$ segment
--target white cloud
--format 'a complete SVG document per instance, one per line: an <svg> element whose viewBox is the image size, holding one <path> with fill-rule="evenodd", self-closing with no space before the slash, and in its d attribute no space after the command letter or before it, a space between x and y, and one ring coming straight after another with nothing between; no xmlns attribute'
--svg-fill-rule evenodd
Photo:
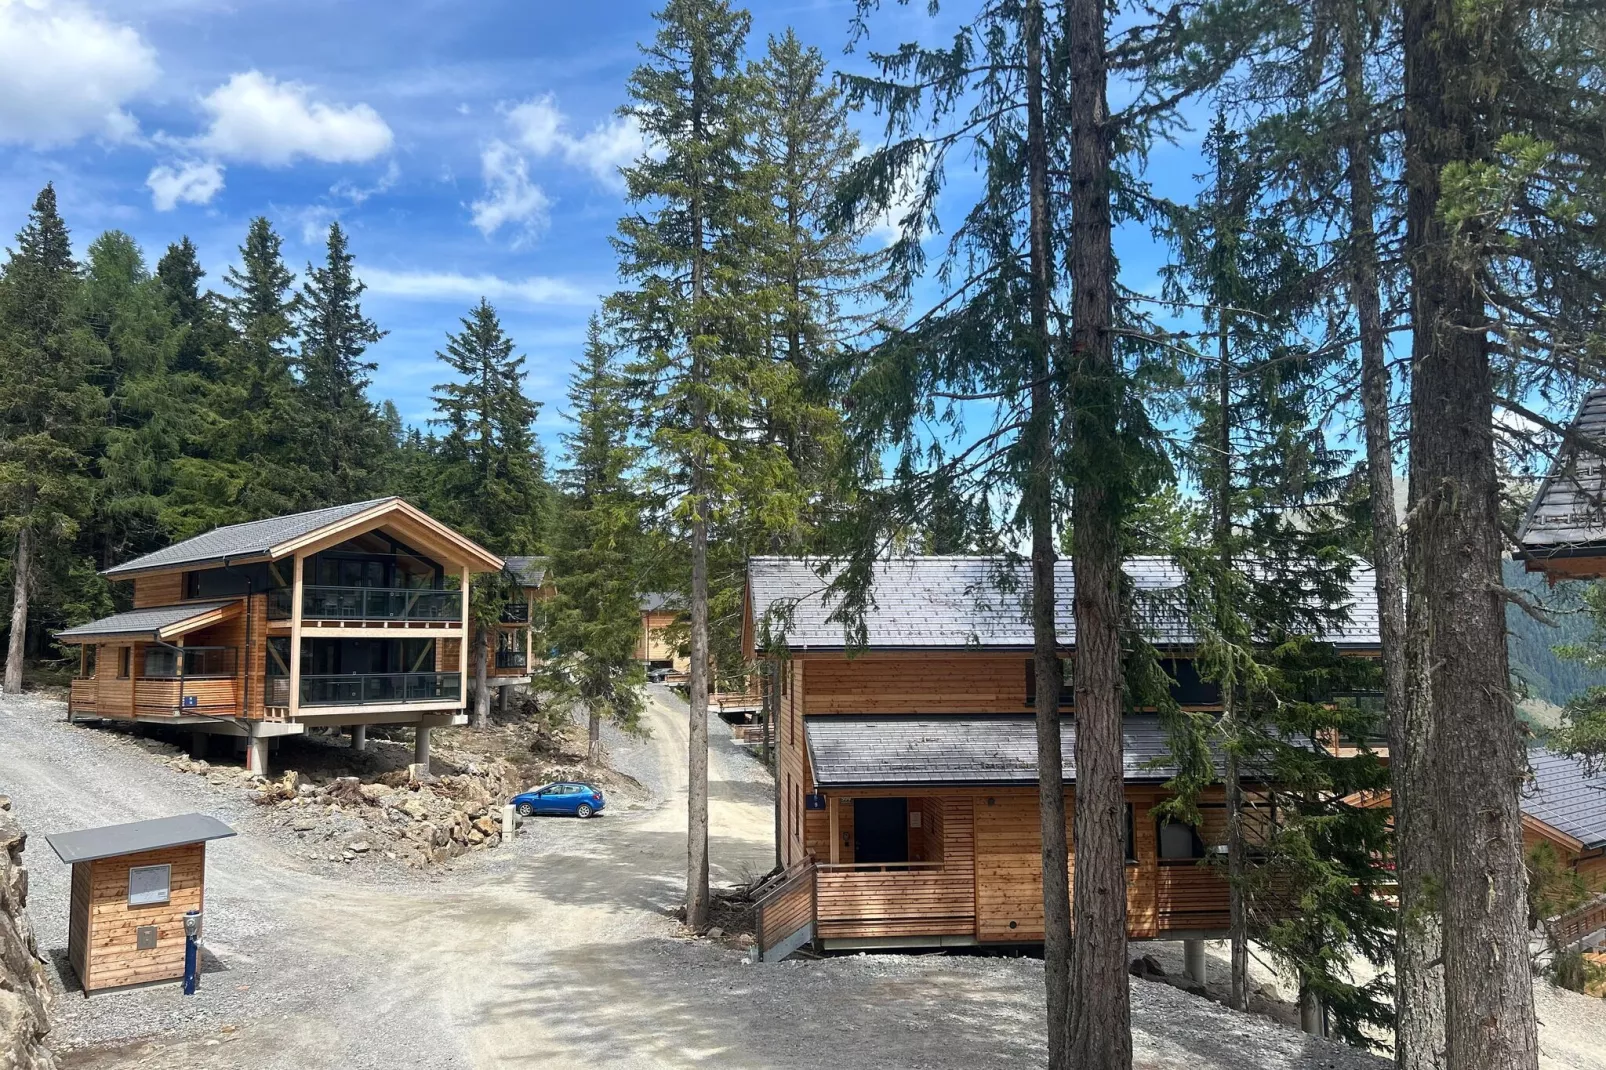
<svg viewBox="0 0 1606 1070"><path fill-rule="evenodd" d="M545 225L551 201L540 187L530 181L526 162L518 152L504 142L494 141L482 152L482 174L487 190L486 196L470 205L474 224L488 238L504 226L515 225L525 235L533 234Z"/></svg>
<svg viewBox="0 0 1606 1070"><path fill-rule="evenodd" d="M133 28L113 22L75 3L52 0L0 0L0 142L59 145L93 134L124 141L137 135L138 123L124 108L127 102L152 85L160 75L155 51Z"/></svg>
<svg viewBox="0 0 1606 1070"><path fill-rule="evenodd" d="M208 129L193 145L220 158L284 167L302 156L331 164L369 161L387 152L394 142L391 129L374 109L365 103L344 106L311 99L311 88L296 82L279 82L255 70L236 74L200 101L202 108L212 116Z"/></svg>
<svg viewBox="0 0 1606 1070"><path fill-rule="evenodd" d="M648 150L647 142L635 118L630 116L612 117L594 126L591 131L577 137L565 130L567 119L558 108L552 95L548 94L511 107L506 113L517 143L535 157L557 156L570 165L588 170L601 182L615 188L623 187L618 168L633 162Z"/></svg>
<svg viewBox="0 0 1606 1070"><path fill-rule="evenodd" d="M506 279L493 275L467 275L453 272L405 271L365 268L360 274L371 293L422 300L455 303L472 302L483 296L492 303L523 305L567 305L588 303L593 297L570 282L545 276L535 276L524 279Z"/></svg>
<svg viewBox="0 0 1606 1070"><path fill-rule="evenodd" d="M386 192L392 188L400 178L400 170L395 160L391 158L385 171L372 186L362 187L348 180L341 180L330 188L331 195L343 198L355 205L360 205L372 196Z"/></svg>
<svg viewBox="0 0 1606 1070"><path fill-rule="evenodd" d="M179 203L206 205L224 186L223 167L212 161L189 160L170 165L160 165L152 169L145 182L151 191L153 205L159 211L170 211Z"/></svg>
<svg viewBox="0 0 1606 1070"><path fill-rule="evenodd" d="M890 246L903 238L906 232L905 219L921 198L928 171L927 154L922 151L903 172L884 215L870 228L868 235ZM917 221L918 229L922 232L916 236L923 241L924 221Z"/></svg>

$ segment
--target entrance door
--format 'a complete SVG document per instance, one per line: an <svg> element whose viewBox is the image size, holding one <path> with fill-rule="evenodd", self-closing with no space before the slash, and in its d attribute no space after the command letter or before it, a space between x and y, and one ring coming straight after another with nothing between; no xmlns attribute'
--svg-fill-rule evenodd
<svg viewBox="0 0 1606 1070"><path fill-rule="evenodd" d="M908 860L907 803L906 798L855 798L854 803L854 860L857 864L904 862Z"/></svg>

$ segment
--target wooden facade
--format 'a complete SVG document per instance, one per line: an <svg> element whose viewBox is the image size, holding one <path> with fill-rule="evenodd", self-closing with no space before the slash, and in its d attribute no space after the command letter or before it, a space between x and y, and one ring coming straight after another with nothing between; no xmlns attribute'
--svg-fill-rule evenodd
<svg viewBox="0 0 1606 1070"><path fill-rule="evenodd" d="M183 976L186 938L183 919L189 910L204 910L205 843L197 843L73 864L69 924L68 957L86 993L178 979ZM170 865L170 901L143 906L129 905L129 871L136 867ZM139 948L139 929L154 928L154 948Z"/></svg>
<svg viewBox="0 0 1606 1070"><path fill-rule="evenodd" d="M775 666L782 866L812 861L816 872L815 934L825 947L842 947L1038 943L1043 939L1040 826L1036 785L821 788L815 783L806 736L805 717L875 714L1024 713L1028 708L1023 654L946 651L927 653L871 654L799 653ZM1228 891L1219 867L1206 858L1225 839L1224 790L1209 788L1199 805L1204 824L1194 831L1204 857L1160 858L1155 807L1168 796L1157 783L1129 783L1126 794L1132 812L1128 896L1129 935L1134 938L1188 938L1222 933L1228 926ZM872 798L903 799L907 825L906 862L862 861L856 858L855 801ZM1067 837L1074 817L1075 791L1067 788Z"/></svg>

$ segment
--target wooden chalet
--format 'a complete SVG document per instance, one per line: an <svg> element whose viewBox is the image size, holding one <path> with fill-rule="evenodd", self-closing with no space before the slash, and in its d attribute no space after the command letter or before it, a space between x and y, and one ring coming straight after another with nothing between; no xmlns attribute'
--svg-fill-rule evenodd
<svg viewBox="0 0 1606 1070"><path fill-rule="evenodd" d="M107 570L104 576L133 583L131 610L60 632L56 641L80 647L80 671L70 690L69 715L148 721L244 738L249 769L264 770L269 740L317 725L351 727L354 745L361 747L367 724L414 725L418 761L427 763L430 728L461 722L468 671L468 597L471 574L502 569L503 560L402 500L392 497L219 528Z"/></svg>
<svg viewBox="0 0 1606 1070"><path fill-rule="evenodd" d="M874 576L865 648L849 653L814 563L764 556L750 560L744 640L750 657L771 659L778 762L780 876L764 890L760 942L763 956L775 958L809 939L825 949L1039 943L1043 926L1028 572L1013 576L994 558L920 556L881 563ZM1226 933L1229 895L1219 868L1205 862L1225 841L1225 793L1218 787L1201 800L1202 827L1158 821L1152 811L1166 796L1168 742L1155 714L1127 716L1124 727L1130 937L1197 940ZM1189 629L1157 614L1149 635L1168 657L1178 702L1196 710L1220 709L1219 691L1193 672ZM1357 654L1374 654L1379 643L1371 574L1355 570L1350 625L1325 639ZM1128 561L1126 571L1138 589L1158 596L1181 583L1176 567L1158 558ZM1068 688L1061 696L1068 836L1075 800L1073 696ZM1067 655L1075 648L1070 563L1062 561L1058 575L1059 634Z"/></svg>
<svg viewBox="0 0 1606 1070"><path fill-rule="evenodd" d="M650 591L640 598L641 622L641 636L636 647L636 659L644 663L649 672L663 672L676 679L684 679L689 670L689 656L667 637L666 630L676 623L682 613L680 594Z"/></svg>
<svg viewBox="0 0 1606 1070"><path fill-rule="evenodd" d="M488 684L505 697L507 687L528 686L532 681L531 670L537 661L532 626L536 618L536 603L550 596L553 590L548 573L548 560L543 557L508 556L503 570L518 584L519 594L503 606L490 647L490 655L487 667Z"/></svg>
<svg viewBox="0 0 1606 1070"><path fill-rule="evenodd" d="M1606 388L1591 390L1582 401L1570 425L1555 462L1537 490L1518 533L1521 556L1528 571L1545 573L1551 579L1591 579L1606 576Z"/></svg>

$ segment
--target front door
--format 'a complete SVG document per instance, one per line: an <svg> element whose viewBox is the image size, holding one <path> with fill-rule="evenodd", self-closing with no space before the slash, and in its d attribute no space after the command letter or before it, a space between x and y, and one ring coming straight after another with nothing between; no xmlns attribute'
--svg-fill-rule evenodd
<svg viewBox="0 0 1606 1070"><path fill-rule="evenodd" d="M904 862L908 861L907 802L906 798L855 798L854 803L854 861L859 864Z"/></svg>

